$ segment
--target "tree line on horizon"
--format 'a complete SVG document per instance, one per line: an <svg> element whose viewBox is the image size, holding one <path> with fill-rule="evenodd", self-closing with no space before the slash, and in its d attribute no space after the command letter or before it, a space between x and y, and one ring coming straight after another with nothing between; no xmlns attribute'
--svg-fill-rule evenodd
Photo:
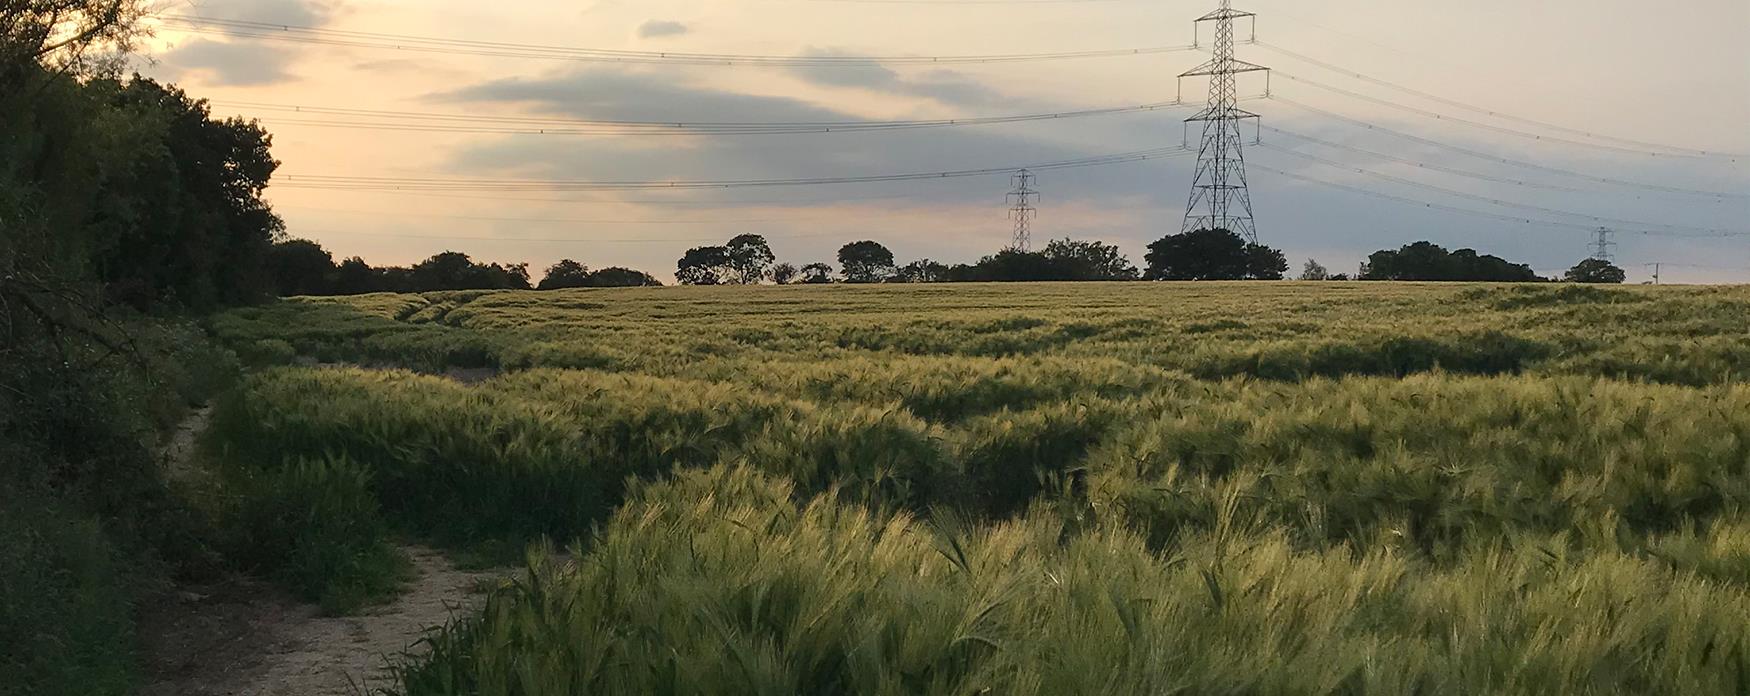
<svg viewBox="0 0 1750 696"><path fill-rule="evenodd" d="M837 267L821 260L802 264L780 262L762 234L739 234L724 244L690 248L677 260L675 276L680 285L828 284L1002 282L1285 280L1289 266L1280 250L1246 241L1234 232L1218 229L1168 235L1149 245L1141 270L1115 246L1098 241L1052 240L1040 251L1005 248L974 263L946 264L925 258L900 265L889 247L868 239L842 245L836 256ZM445 251L409 267L372 267L356 255L336 264L331 254L312 241L295 239L277 243L267 257L271 277L281 296L484 289L552 290L570 288L659 286L663 283L647 273L621 266L592 270L581 262L566 258L549 267L539 282L533 282L527 263L482 263L456 251ZM1412 281L1551 282L1528 266L1466 248L1451 250L1423 240L1396 249L1373 252L1355 274L1334 274L1310 258L1297 279L1304 281ZM1560 281L1587 283L1622 283L1627 273L1607 262L1588 258L1569 270Z"/></svg>

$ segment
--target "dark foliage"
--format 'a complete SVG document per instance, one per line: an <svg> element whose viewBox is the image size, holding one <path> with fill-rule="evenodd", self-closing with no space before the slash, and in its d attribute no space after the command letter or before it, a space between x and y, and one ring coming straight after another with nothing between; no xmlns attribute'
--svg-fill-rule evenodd
<svg viewBox="0 0 1750 696"><path fill-rule="evenodd" d="M1289 267L1282 252L1272 248L1247 242L1239 235L1224 229L1204 229L1175 235L1169 235L1149 245L1146 257L1147 267L1143 277L1147 280L1281 280Z"/></svg>
<svg viewBox="0 0 1750 696"><path fill-rule="evenodd" d="M677 263L676 280L683 285L718 285L727 283L731 275L729 249L724 246L707 246L689 249Z"/></svg>
<svg viewBox="0 0 1750 696"><path fill-rule="evenodd" d="M828 264L816 262L805 265L799 271L798 282L805 284L826 284L832 282L833 268Z"/></svg>
<svg viewBox="0 0 1750 696"><path fill-rule="evenodd" d="M1370 255L1359 280L1436 281L1534 282L1543 281L1528 265L1515 264L1491 255L1482 255L1469 248L1452 251L1426 241L1419 241L1395 251L1382 250Z"/></svg>
<svg viewBox="0 0 1750 696"><path fill-rule="evenodd" d="M897 270L892 252L884 246L876 242L866 240L846 244L838 251L838 259L845 281L851 283L876 283L884 281L893 276Z"/></svg>
<svg viewBox="0 0 1750 696"><path fill-rule="evenodd" d="M585 287L650 287L663 286L662 282L647 273L623 267L608 267L591 272L586 280Z"/></svg>
<svg viewBox="0 0 1750 696"><path fill-rule="evenodd" d="M540 290L586 287L590 272L587 266L571 259L564 259L549 267L544 277L536 288Z"/></svg>
<svg viewBox="0 0 1750 696"><path fill-rule="evenodd" d="M279 296L316 295L346 295L388 292L409 293L466 290L530 289L530 281L526 264L477 263L464 253L445 251L411 267L373 268L361 258L352 257L335 266L331 255L313 241L294 239L277 243L269 250L265 266ZM553 278L554 269L570 273L565 261L549 270L542 289L550 289L546 283ZM579 264L576 270L588 277L587 271ZM555 287L579 287L583 285L559 285Z"/></svg>
<svg viewBox="0 0 1750 696"><path fill-rule="evenodd" d="M728 280L740 284L757 284L770 277L770 267L776 258L763 236L752 234L743 234L732 238L725 247L728 263Z"/></svg>
<svg viewBox="0 0 1750 696"><path fill-rule="evenodd" d="M1593 258L1582 261L1566 272L1564 280L1577 283L1608 284L1620 284L1626 281L1626 272L1608 261L1600 259Z"/></svg>

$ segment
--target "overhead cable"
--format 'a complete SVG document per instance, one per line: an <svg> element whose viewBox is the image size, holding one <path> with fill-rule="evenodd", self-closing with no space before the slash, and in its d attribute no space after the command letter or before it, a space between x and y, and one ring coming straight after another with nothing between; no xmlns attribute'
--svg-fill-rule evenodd
<svg viewBox="0 0 1750 696"><path fill-rule="evenodd" d="M1037 171L1112 165L1178 156L1190 153L1182 146L1132 152L1028 165L887 175L743 180L653 181L590 181L349 176L345 175L286 175L278 186L282 188L363 190L488 191L591 191L693 189L719 189L753 187L779 187L908 181L1010 174L1023 166Z"/></svg>
<svg viewBox="0 0 1750 696"><path fill-rule="evenodd" d="M1449 106L1500 119L1548 129L1588 139L1606 141L1637 148L1669 151L1677 154L1704 157L1742 158L1750 155L1674 146L1612 136L1478 107L1460 100L1451 99L1345 68L1265 42L1255 41L1256 45L1300 61L1359 80Z"/></svg>
<svg viewBox="0 0 1750 696"><path fill-rule="evenodd" d="M1309 105L1292 99L1273 94L1270 101L1282 103L1323 116L1348 123L1367 130L1493 162L1599 183L1671 193L1718 198L1741 198L1750 199L1750 193L1737 193L1680 187L1601 176L1503 156L1427 138Z"/></svg>
<svg viewBox="0 0 1750 696"><path fill-rule="evenodd" d="M1033 62L1172 53L1194 50L1192 45L1016 54L919 56L911 55L861 56L839 55L770 55L642 51L482 41L343 30L186 15L162 15L157 18L167 27L186 32L299 43L431 53L594 62L696 65L758 65L788 67L839 67L866 68L878 65L934 65Z"/></svg>

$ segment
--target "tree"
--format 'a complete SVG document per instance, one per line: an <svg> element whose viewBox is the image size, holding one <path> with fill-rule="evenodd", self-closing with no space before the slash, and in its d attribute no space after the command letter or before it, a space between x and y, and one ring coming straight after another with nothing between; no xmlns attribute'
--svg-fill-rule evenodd
<svg viewBox="0 0 1750 696"><path fill-rule="evenodd" d="M589 286L590 272L586 265L570 259L563 259L547 269L544 277L537 286L537 290L552 290L566 288L577 288Z"/></svg>
<svg viewBox="0 0 1750 696"><path fill-rule="evenodd" d="M677 263L676 279L681 285L719 285L727 282L731 272L729 250L723 246L708 246L689 249Z"/></svg>
<svg viewBox="0 0 1750 696"><path fill-rule="evenodd" d="M1299 278L1302 281L1324 281L1330 279L1330 274L1326 268L1313 259L1308 259Z"/></svg>
<svg viewBox="0 0 1750 696"><path fill-rule="evenodd" d="M1569 282L1580 283L1609 284L1620 284L1626 281L1626 272L1608 261L1594 258L1590 258L1582 261L1566 272L1564 279Z"/></svg>
<svg viewBox="0 0 1750 696"><path fill-rule="evenodd" d="M129 81L97 80L87 84L84 92L129 128L104 157L117 159L85 190L91 201L82 204L91 232L91 263L109 298L144 310L159 305L178 305L196 309L255 300L273 291L264 263L269 248L285 226L260 197L279 164L270 154L271 137L254 122L212 119L205 101L192 100L180 90L137 76Z"/></svg>
<svg viewBox="0 0 1750 696"><path fill-rule="evenodd" d="M586 287L654 287L663 285L660 281L646 273L623 267L608 267L589 273L586 282Z"/></svg>
<svg viewBox="0 0 1750 696"><path fill-rule="evenodd" d="M398 291L423 292L474 289L530 289L526 263L501 265L497 264L477 264L467 255L459 252L447 251L435 255L409 269L406 274L407 288L393 288Z"/></svg>
<svg viewBox="0 0 1750 696"><path fill-rule="evenodd" d="M800 282L804 284L826 284L831 282L833 268L828 264L816 262L805 265L800 269Z"/></svg>
<svg viewBox="0 0 1750 696"><path fill-rule="evenodd" d="M337 269L329 252L313 241L301 239L293 239L276 243L267 251L266 266L275 293L281 297L331 294Z"/></svg>
<svg viewBox="0 0 1750 696"><path fill-rule="evenodd" d="M926 259L922 259L898 268L892 282L909 283L923 283L944 282L948 280L949 267L943 264Z"/></svg>
<svg viewBox="0 0 1750 696"><path fill-rule="evenodd" d="M369 266L362 258L355 256L342 261L336 269L331 289L335 295L353 295L384 291L384 284L381 272Z"/></svg>
<svg viewBox="0 0 1750 696"><path fill-rule="evenodd" d="M979 282L1022 282L1071 280L1068 269L1043 253L1022 251L1014 248L1005 248L992 255L984 257L973 268L972 279Z"/></svg>
<svg viewBox="0 0 1750 696"><path fill-rule="evenodd" d="M1143 277L1147 280L1212 280L1281 279L1289 266L1281 252L1272 248L1250 243L1231 231L1217 228L1196 230L1181 234L1167 236L1149 245L1146 257L1147 269Z"/></svg>
<svg viewBox="0 0 1750 696"><path fill-rule="evenodd" d="M776 258L763 236L755 234L743 234L732 238L726 246L731 281L741 284L758 284L768 277L768 269Z"/></svg>
<svg viewBox="0 0 1750 696"><path fill-rule="evenodd" d="M1251 279L1262 280L1283 280L1290 265L1281 251L1266 246L1254 244L1246 244L1246 276Z"/></svg>
<svg viewBox="0 0 1750 696"><path fill-rule="evenodd" d="M789 284L795 281L799 273L799 269L793 264L787 262L775 264L771 269L770 277L776 284L783 285Z"/></svg>
<svg viewBox="0 0 1750 696"><path fill-rule="evenodd" d="M86 77L96 74L111 74L142 31L140 20L153 8L141 0L8 0L0 5L0 94L5 94L29 77L64 75Z"/></svg>
<svg viewBox="0 0 1750 696"><path fill-rule="evenodd" d="M1097 241L1074 241L1067 238L1050 241L1042 254L1059 268L1058 274L1065 280L1109 281L1134 280L1138 278L1138 270L1119 249L1116 245L1110 245Z"/></svg>
<svg viewBox="0 0 1750 696"><path fill-rule="evenodd" d="M1491 255L1482 255L1469 248L1449 252L1444 248L1427 241L1420 241L1405 246L1396 251L1382 250L1370 255L1359 276L1361 280L1516 282L1535 282L1543 280L1527 265L1515 264Z"/></svg>
<svg viewBox="0 0 1750 696"><path fill-rule="evenodd" d="M878 283L890 277L896 272L894 257L891 251L884 246L874 241L860 241L844 245L838 252L839 263L846 281L852 283Z"/></svg>

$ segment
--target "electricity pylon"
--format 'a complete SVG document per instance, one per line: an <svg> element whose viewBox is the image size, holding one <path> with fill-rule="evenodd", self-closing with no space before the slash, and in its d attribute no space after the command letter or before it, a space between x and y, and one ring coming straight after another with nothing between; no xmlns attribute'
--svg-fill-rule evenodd
<svg viewBox="0 0 1750 696"><path fill-rule="evenodd" d="M1595 241L1590 245L1593 250L1592 258L1609 263L1613 263L1615 259L1611 249L1618 245L1613 241L1614 231L1608 228L1601 227L1597 230Z"/></svg>
<svg viewBox="0 0 1750 696"><path fill-rule="evenodd" d="M1219 9L1198 19L1198 27L1203 22L1216 22L1212 59L1200 66L1179 76L1182 83L1185 77L1209 76L1209 96L1206 108L1186 120L1186 124L1202 122L1203 130L1197 166L1181 232L1203 229L1225 229L1255 243L1257 236L1244 161L1240 123L1246 119L1258 119L1258 115L1237 107L1236 74L1269 70L1265 67L1235 59L1233 22L1237 18L1251 18L1255 37L1255 14L1231 9L1231 0L1221 0Z"/></svg>
<svg viewBox="0 0 1750 696"><path fill-rule="evenodd" d="M1014 224L1012 249L1025 252L1030 250L1031 224L1038 210L1031 204L1038 198L1040 193L1034 185L1038 177L1028 169L1022 168L1011 177L1013 189L1006 198L1011 205L1010 216Z"/></svg>

